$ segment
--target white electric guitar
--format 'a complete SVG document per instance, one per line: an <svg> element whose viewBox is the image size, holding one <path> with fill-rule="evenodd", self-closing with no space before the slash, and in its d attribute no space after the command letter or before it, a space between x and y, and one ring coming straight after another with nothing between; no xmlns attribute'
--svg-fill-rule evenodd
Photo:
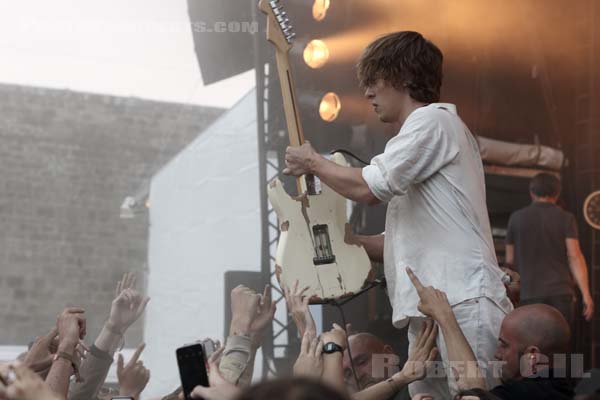
<svg viewBox="0 0 600 400"><path fill-rule="evenodd" d="M302 176L297 178L298 197L289 197L278 178L268 186L268 197L278 217L280 230L280 236L276 256L276 273L279 283L291 287L297 279L302 287L310 286L311 303L319 303L348 296L358 292L370 282L372 267L364 248L355 241L350 226L347 222L346 199L342 197L312 176ZM300 121L288 55L294 34L286 14L278 0L260 0L259 9L267 15L267 39L276 47L276 59L289 138L291 146L301 146L304 142L304 136ZM332 159L338 164L347 165L345 158L337 152Z"/></svg>

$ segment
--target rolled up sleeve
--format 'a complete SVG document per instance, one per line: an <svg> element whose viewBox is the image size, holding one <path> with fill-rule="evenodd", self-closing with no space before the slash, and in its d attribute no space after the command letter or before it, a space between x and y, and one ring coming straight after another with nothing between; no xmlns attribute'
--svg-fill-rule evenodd
<svg viewBox="0 0 600 400"><path fill-rule="evenodd" d="M369 165L364 167L362 171L362 175L369 188L373 195L383 202L389 202L394 195L387 181L384 177L381 171L377 165Z"/></svg>
<svg viewBox="0 0 600 400"><path fill-rule="evenodd" d="M362 175L373 194L382 201L389 202L393 196L404 195L411 184L424 181L455 159L459 153L459 147L456 139L442 129L442 125L435 116L419 113L408 118L399 133L389 141L383 153L373 158L371 165L362 169Z"/></svg>

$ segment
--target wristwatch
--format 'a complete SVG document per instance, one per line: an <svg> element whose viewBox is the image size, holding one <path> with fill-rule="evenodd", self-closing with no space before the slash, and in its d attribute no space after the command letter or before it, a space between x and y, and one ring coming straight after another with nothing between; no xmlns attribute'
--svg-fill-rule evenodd
<svg viewBox="0 0 600 400"><path fill-rule="evenodd" d="M323 352L326 354L331 354L337 352L339 352L343 354L344 350L341 346L334 342L328 342L323 345Z"/></svg>

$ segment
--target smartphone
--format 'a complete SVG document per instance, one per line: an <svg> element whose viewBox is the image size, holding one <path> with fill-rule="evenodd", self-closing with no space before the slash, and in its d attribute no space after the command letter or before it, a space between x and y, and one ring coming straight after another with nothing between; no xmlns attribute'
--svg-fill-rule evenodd
<svg viewBox="0 0 600 400"><path fill-rule="evenodd" d="M177 349L176 354L182 387L185 400L191 400L191 393L195 387L199 385L208 387L209 385L205 361L205 355L202 343L197 343L195 344L187 345Z"/></svg>

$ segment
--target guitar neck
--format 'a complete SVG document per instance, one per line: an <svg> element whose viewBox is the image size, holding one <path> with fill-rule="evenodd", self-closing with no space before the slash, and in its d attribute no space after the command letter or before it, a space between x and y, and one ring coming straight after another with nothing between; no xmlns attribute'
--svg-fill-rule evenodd
<svg viewBox="0 0 600 400"><path fill-rule="evenodd" d="M301 146L305 141L300 119L296 97L294 89L294 84L288 57L288 53L276 50L276 60L282 95L284 111L287 125L289 140L291 146ZM303 175L297 178L297 183L298 195L307 191L307 185Z"/></svg>

